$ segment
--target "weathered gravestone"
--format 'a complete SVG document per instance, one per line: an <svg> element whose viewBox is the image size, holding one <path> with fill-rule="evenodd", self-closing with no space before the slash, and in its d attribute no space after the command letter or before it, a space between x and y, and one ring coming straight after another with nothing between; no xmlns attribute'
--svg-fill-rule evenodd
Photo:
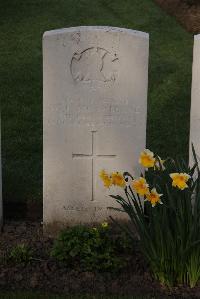
<svg viewBox="0 0 200 299"><path fill-rule="evenodd" d="M91 223L105 220L112 212L107 209L108 206L116 206L116 202L109 197L99 177L100 170L104 169L110 171L127 171L139 175L138 159L140 151L145 148L146 136L148 67L149 38L146 33L125 29L106 27L76 27L45 32L43 40L44 70L44 201L44 224L64 224ZM121 218L126 216L122 213L117 213L116 217Z"/></svg>
<svg viewBox="0 0 200 299"><path fill-rule="evenodd" d="M193 142L197 156L200 157L200 35L195 35L194 38L193 60L192 79L192 87L191 104L190 125L190 162L191 166L194 163L191 145Z"/></svg>

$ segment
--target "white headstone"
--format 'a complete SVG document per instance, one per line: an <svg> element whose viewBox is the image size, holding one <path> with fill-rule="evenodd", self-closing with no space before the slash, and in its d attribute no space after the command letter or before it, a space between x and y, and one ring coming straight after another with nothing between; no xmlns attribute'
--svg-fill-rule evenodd
<svg viewBox="0 0 200 299"><path fill-rule="evenodd" d="M44 73L44 204L44 224L70 224L99 222L107 219L111 213L106 207L117 205L108 195L99 177L100 170L104 169L108 171L128 171L139 176L138 158L141 150L145 148L146 138L147 94L149 41L148 34L127 29L104 27L77 27L45 32L43 37ZM116 217L121 218L126 216L122 213L117 213Z"/></svg>
<svg viewBox="0 0 200 299"><path fill-rule="evenodd" d="M190 164L192 165L194 162L192 153L191 144L193 143L197 155L200 157L200 35L195 35L194 38L193 60L192 79L192 87L191 104L190 125Z"/></svg>

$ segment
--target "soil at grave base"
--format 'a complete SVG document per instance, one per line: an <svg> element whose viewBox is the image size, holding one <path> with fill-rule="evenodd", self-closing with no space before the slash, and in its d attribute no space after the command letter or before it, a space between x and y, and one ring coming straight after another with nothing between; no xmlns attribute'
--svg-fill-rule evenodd
<svg viewBox="0 0 200 299"><path fill-rule="evenodd" d="M155 4L156 3L167 12L172 15L176 17L177 21L189 32L196 33L194 34L200 33L200 3L191 5L187 4L187 1L183 0L154 0Z"/></svg>
<svg viewBox="0 0 200 299"><path fill-rule="evenodd" d="M14 264L10 262L6 263L0 262L0 290L33 290L48 293L82 294L85 293L89 294L138 295L159 295L166 298L172 295L177 297L182 296L185 298L200 298L200 286L193 289L185 287L174 288L170 290L162 287L152 277L145 262L137 249L129 258L128 266L122 270L119 274L113 275L106 273L83 272L76 270L69 269L62 264L49 257L49 253L52 247L53 239L43 235L40 223L32 222L7 222L4 227L4 231L0 236L0 251L1 255L9 251L15 244L24 243L30 246L33 252L34 261L27 265Z"/></svg>

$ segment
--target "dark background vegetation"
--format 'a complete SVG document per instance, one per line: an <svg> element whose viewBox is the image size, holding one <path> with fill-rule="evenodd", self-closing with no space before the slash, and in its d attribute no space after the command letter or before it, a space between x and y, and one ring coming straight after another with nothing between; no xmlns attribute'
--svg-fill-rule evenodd
<svg viewBox="0 0 200 299"><path fill-rule="evenodd" d="M200 0L184 0L182 1L190 5L199 4L200 4Z"/></svg>
<svg viewBox="0 0 200 299"><path fill-rule="evenodd" d="M187 33L175 20L164 12L151 0L56 0L12 0L0 2L1 17L0 22L0 76L2 119L3 186L4 202L13 202L42 201L42 36L44 31L65 27L84 25L106 25L129 28L150 33L150 53L148 107L147 142L148 147L163 157L181 155L187 158L188 154L190 101L191 85L192 52L193 40L192 34Z"/></svg>

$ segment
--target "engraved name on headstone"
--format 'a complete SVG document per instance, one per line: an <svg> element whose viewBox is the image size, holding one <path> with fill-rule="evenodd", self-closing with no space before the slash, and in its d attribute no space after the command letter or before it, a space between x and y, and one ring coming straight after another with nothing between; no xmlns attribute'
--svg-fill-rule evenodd
<svg viewBox="0 0 200 299"><path fill-rule="evenodd" d="M129 171L136 175L140 174L138 159L140 151L145 148L146 137L147 96L148 74L148 63L149 43L148 34L127 29L104 27L74 27L46 32L43 39L44 75L44 190L44 224L70 224L99 222L107 219L110 214L114 214L116 218L124 219L125 215L121 213L112 212L106 208L117 204L110 198L99 177L100 169L111 171Z"/></svg>

